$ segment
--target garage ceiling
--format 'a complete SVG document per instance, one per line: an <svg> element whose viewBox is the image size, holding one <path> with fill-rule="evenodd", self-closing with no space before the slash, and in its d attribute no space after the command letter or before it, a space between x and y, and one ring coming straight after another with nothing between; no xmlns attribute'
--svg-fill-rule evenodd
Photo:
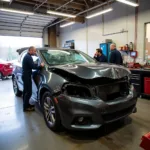
<svg viewBox="0 0 150 150"><path fill-rule="evenodd" d="M8 12L4 12L0 11L0 35L9 35L24 36L41 37L42 37L43 29L45 26L52 22L56 19L56 17L43 15L39 15L37 14L29 16L22 14L16 14Z"/></svg>
<svg viewBox="0 0 150 150"><path fill-rule="evenodd" d="M37 37L42 37L44 28L53 23L57 20L64 19L63 17L46 14L47 10L54 10L60 12L72 14L77 14L97 5L105 2L108 0L10 0L10 2L5 2L4 0L0 0L0 8L6 8L18 10L30 11L36 13L33 15L28 15L16 13L0 11L0 35L24 36ZM84 21L80 18L82 18L84 14L83 14L77 18L77 21L82 22Z"/></svg>

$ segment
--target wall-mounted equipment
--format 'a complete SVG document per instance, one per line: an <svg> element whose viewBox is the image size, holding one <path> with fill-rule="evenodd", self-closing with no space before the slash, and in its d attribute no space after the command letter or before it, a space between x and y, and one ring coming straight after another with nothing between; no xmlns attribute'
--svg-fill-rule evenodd
<svg viewBox="0 0 150 150"><path fill-rule="evenodd" d="M130 53L130 57L135 58L133 59L137 58L138 54L138 52L136 51L131 51Z"/></svg>
<svg viewBox="0 0 150 150"><path fill-rule="evenodd" d="M66 41L65 45L64 43L64 48L73 49L75 49L75 45L74 40L69 40L71 41Z"/></svg>
<svg viewBox="0 0 150 150"><path fill-rule="evenodd" d="M103 53L107 58L107 59L109 63L110 53L110 45L113 43L110 42L108 43L101 43L100 46L101 50L102 48Z"/></svg>

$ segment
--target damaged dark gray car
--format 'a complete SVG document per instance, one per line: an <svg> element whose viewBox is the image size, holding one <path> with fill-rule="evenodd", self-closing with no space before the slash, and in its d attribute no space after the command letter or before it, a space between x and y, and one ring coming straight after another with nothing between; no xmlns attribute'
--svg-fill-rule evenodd
<svg viewBox="0 0 150 150"><path fill-rule="evenodd" d="M45 121L48 127L53 130L57 131L63 126L68 129L81 130L92 129L96 129L106 123L110 123L120 119L124 118L132 113L136 113L136 108L137 96L135 91L132 85L130 85L130 71L122 66L118 66L113 64L101 63L96 62L93 58L80 51L75 50L57 49L41 48L37 49L38 63L43 62L45 63L45 68L38 72L34 78L38 91L36 102L37 101L41 107L43 111ZM14 91L17 96L21 96L23 89L22 74L22 70L21 65L23 58L27 52L27 48L18 50L20 55L20 59L14 70L12 78L13 82Z"/></svg>

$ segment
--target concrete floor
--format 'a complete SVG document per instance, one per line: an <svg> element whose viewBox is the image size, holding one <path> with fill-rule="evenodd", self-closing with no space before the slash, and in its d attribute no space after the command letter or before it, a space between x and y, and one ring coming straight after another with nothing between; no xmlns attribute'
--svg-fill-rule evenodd
<svg viewBox="0 0 150 150"><path fill-rule="evenodd" d="M142 136L150 131L150 101L146 100L139 99L137 107L139 111L135 114L133 114L124 121L126 122L117 122L112 124L106 125L100 129L95 131L81 132L65 131L59 134L54 133L47 128L44 121L43 117L41 113L37 108L35 112L25 113L22 110L22 98L16 98L13 93L11 80L7 80L3 81L0 81L0 94L1 92L0 99L0 150L61 150L101 150L142 150L139 146Z"/></svg>

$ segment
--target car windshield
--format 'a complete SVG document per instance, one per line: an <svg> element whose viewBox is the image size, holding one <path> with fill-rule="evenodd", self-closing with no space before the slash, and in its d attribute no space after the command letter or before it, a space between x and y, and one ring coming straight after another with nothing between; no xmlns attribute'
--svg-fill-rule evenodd
<svg viewBox="0 0 150 150"><path fill-rule="evenodd" d="M49 65L58 65L73 64L89 63L94 63L95 61L95 60L86 54L85 53L73 50L41 50L41 53L44 58Z"/></svg>

